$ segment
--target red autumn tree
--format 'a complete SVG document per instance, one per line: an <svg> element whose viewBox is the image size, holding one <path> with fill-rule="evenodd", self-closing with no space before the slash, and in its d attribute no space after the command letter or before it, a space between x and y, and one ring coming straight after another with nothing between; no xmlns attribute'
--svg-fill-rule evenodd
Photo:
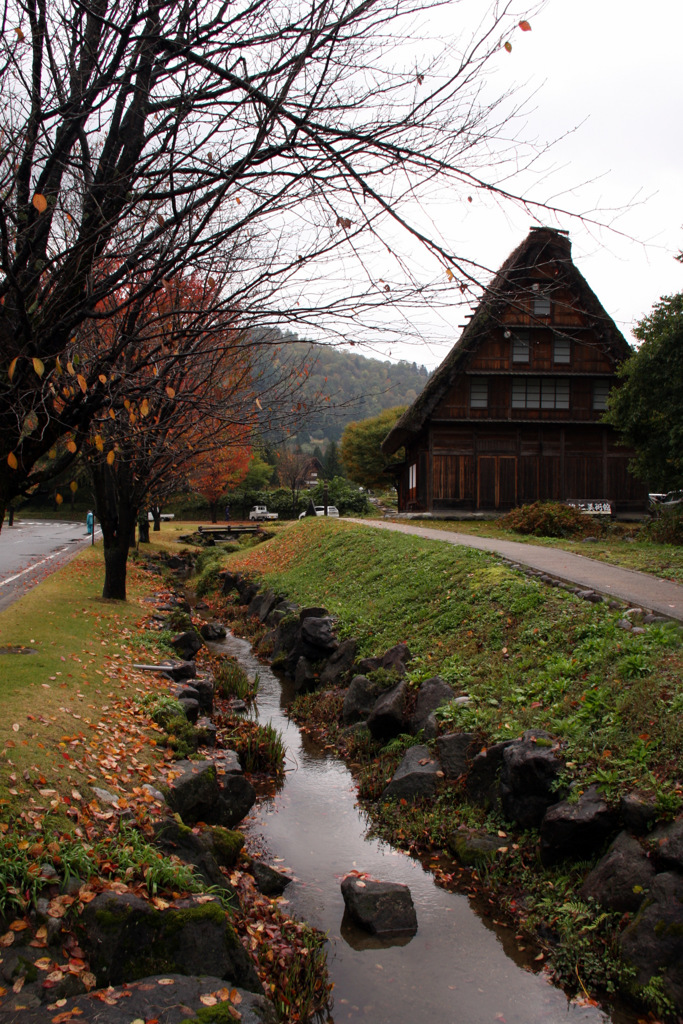
<svg viewBox="0 0 683 1024"><path fill-rule="evenodd" d="M226 491L236 486L244 480L248 472L251 455L251 446L241 442L230 445L228 436L226 446L211 452L205 452L198 460L199 464L191 470L189 479L192 488L208 501L213 524L217 522L218 504ZM233 432L232 427L227 427L225 433L229 435Z"/></svg>

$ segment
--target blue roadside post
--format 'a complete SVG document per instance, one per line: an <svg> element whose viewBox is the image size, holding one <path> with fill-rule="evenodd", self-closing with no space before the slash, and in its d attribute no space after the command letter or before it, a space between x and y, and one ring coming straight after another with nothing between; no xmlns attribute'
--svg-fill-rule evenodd
<svg viewBox="0 0 683 1024"><path fill-rule="evenodd" d="M86 518L86 526L87 534L92 537L92 543L94 543L94 514L92 511L88 511Z"/></svg>

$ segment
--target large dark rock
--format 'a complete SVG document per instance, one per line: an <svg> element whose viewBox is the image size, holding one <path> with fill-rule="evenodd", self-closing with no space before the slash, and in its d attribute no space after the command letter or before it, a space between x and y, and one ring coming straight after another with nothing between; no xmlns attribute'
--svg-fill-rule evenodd
<svg viewBox="0 0 683 1024"><path fill-rule="evenodd" d="M328 610L321 606L309 606L300 610L299 617L300 624L303 623L304 619L311 617L318 618L324 618L328 617Z"/></svg>
<svg viewBox="0 0 683 1024"><path fill-rule="evenodd" d="M397 883L377 881L350 874L342 880L341 889L347 911L353 922L373 935L413 935L417 930L417 919L409 887Z"/></svg>
<svg viewBox="0 0 683 1024"><path fill-rule="evenodd" d="M251 869L258 889L262 894L272 897L281 895L292 880L290 877L283 873L258 860L252 860Z"/></svg>
<svg viewBox="0 0 683 1024"><path fill-rule="evenodd" d="M342 711L343 725L351 725L367 719L376 703L378 698L382 691L381 685L371 681L364 675L357 675L352 679L345 696Z"/></svg>
<svg viewBox="0 0 683 1024"><path fill-rule="evenodd" d="M178 702L182 707L188 721L192 723L196 723L199 717L200 706L197 698L189 696L186 692L178 697Z"/></svg>
<svg viewBox="0 0 683 1024"><path fill-rule="evenodd" d="M130 893L121 894L106 890L85 906L77 924L78 937L99 986L114 985L165 972L216 976L255 992L261 992L262 988L253 964L227 919L226 914L217 900L193 897L177 901L163 909L158 909L148 902Z"/></svg>
<svg viewBox="0 0 683 1024"><path fill-rule="evenodd" d="M162 672L174 681L179 681L196 677L197 670L195 662L190 660L181 660L183 661L163 662L159 666Z"/></svg>
<svg viewBox="0 0 683 1024"><path fill-rule="evenodd" d="M204 644L202 637L195 629L191 629L177 635L169 641L170 645L182 659L187 660L193 659Z"/></svg>
<svg viewBox="0 0 683 1024"><path fill-rule="evenodd" d="M191 824L201 821L231 828L243 819L254 804L256 797L253 787L243 774L233 752L222 752L224 756L220 760L190 761L180 761L174 767L174 773L179 773L170 782L166 798L168 804L186 823Z"/></svg>
<svg viewBox="0 0 683 1024"><path fill-rule="evenodd" d="M625 829L634 834L644 834L650 829L657 817L655 799L635 791L626 794L620 799L619 809L621 820Z"/></svg>
<svg viewBox="0 0 683 1024"><path fill-rule="evenodd" d="M451 687L438 675L422 682L419 688L415 708L410 721L410 730L414 734L424 727L428 716L439 707L450 702L455 695Z"/></svg>
<svg viewBox="0 0 683 1024"><path fill-rule="evenodd" d="M219 798L219 790L215 762L208 760L203 761L178 761L173 768L173 777L169 784L166 799L169 807L181 817L184 822L192 823L201 820L207 820L207 816L211 814Z"/></svg>
<svg viewBox="0 0 683 1024"><path fill-rule="evenodd" d="M408 690L407 683L403 680L381 695L377 700L367 720L368 727L374 739L386 741L408 731L408 724L404 709Z"/></svg>
<svg viewBox="0 0 683 1024"><path fill-rule="evenodd" d="M440 766L438 761L433 758L428 747L423 745L416 745L407 750L392 779L382 793L382 799L404 799L410 802L426 797L430 797L435 794L440 774Z"/></svg>
<svg viewBox="0 0 683 1024"><path fill-rule="evenodd" d="M404 676L406 671L405 665L411 659L412 655L407 645L403 643L390 648L383 656L362 659L358 664L357 669L360 674L366 674L381 668L389 671L394 670L398 676Z"/></svg>
<svg viewBox="0 0 683 1024"><path fill-rule="evenodd" d="M638 985L645 985L661 971L664 992L679 1008L683 1007L683 878L675 872L656 875L650 889L649 897L635 919L622 934L620 941L622 956L636 967Z"/></svg>
<svg viewBox="0 0 683 1024"><path fill-rule="evenodd" d="M224 979L210 975L192 978L169 971L118 987L114 986L105 993L108 1002L102 1001L103 991L96 990L67 998L59 1006L60 1019L89 1024L126 1024L134 1020L157 1020L162 1024L179 1024L190 1015L193 1021L197 1012L206 1009L206 997L213 997L219 1006L225 995L226 983ZM4 997L2 1019L9 1021L21 1020L22 1024L42 1024L55 1019L55 1011L48 1011L45 1005L30 1004L29 989L40 984L26 985L17 995L11 993ZM241 999L238 1012L241 1024L276 1024L277 1018L273 1005L262 995L236 988ZM44 990L45 1002L54 1003L59 986ZM16 1008L17 1016L9 1016ZM68 975L74 980L77 975Z"/></svg>
<svg viewBox="0 0 683 1024"><path fill-rule="evenodd" d="M330 656L320 675L320 685L326 687L338 685L345 679L352 668L354 662L357 644L355 639L350 638L341 642L337 648Z"/></svg>
<svg viewBox="0 0 683 1024"><path fill-rule="evenodd" d="M300 623L297 617L293 615L286 615L276 628L271 656L273 660L292 651L296 644L299 636Z"/></svg>
<svg viewBox="0 0 683 1024"><path fill-rule="evenodd" d="M487 808L500 809L499 779L503 764L503 756L505 751L510 745L512 741L504 741L490 746L476 755L468 772L465 785L467 796L472 803Z"/></svg>
<svg viewBox="0 0 683 1024"><path fill-rule="evenodd" d="M182 861L193 866L208 886L215 886L234 892L223 874L207 840L173 818L167 818L154 823L154 844L167 855L179 857Z"/></svg>
<svg viewBox="0 0 683 1024"><path fill-rule="evenodd" d="M320 675L317 664L310 661L309 659L302 655L298 660L294 673L294 688L296 693L309 692L316 689L320 683Z"/></svg>
<svg viewBox="0 0 683 1024"><path fill-rule="evenodd" d="M683 816L674 821L657 827L651 834L649 838L650 844L657 862L660 867L667 870L673 869L683 874Z"/></svg>
<svg viewBox="0 0 683 1024"><path fill-rule="evenodd" d="M564 859L587 859L597 854L617 828L618 818L594 785L583 792L575 803L565 800L549 808L541 824L541 857L544 864L549 865Z"/></svg>
<svg viewBox="0 0 683 1024"><path fill-rule="evenodd" d="M280 600L271 610L266 619L266 623L270 626L275 627L279 625L282 620L288 616L298 616L299 612L299 607L295 603L285 600Z"/></svg>
<svg viewBox="0 0 683 1024"><path fill-rule="evenodd" d="M457 778L466 772L478 750L476 733L449 733L437 738L436 744L439 761L446 777L451 778Z"/></svg>
<svg viewBox="0 0 683 1024"><path fill-rule="evenodd" d="M226 571L219 574L222 578L222 594L227 596L234 592L237 588L238 583L241 578L240 574L237 574Z"/></svg>
<svg viewBox="0 0 683 1024"><path fill-rule="evenodd" d="M227 634L227 630L225 626L218 622L209 622L201 624L199 632L205 641L216 641L225 638Z"/></svg>
<svg viewBox="0 0 683 1024"><path fill-rule="evenodd" d="M262 593L257 594L250 603L248 609L249 616L257 616L260 622L264 623L273 609L278 603L281 598L270 589Z"/></svg>
<svg viewBox="0 0 683 1024"><path fill-rule="evenodd" d="M328 617L321 617L307 616L301 622L301 642L311 648L318 660L321 656L331 654L338 646L338 642L334 634L332 618Z"/></svg>
<svg viewBox="0 0 683 1024"><path fill-rule="evenodd" d="M655 873L654 865L637 839L626 832L621 832L611 845L606 854L586 877L581 892L582 898L593 898L607 909L621 913L637 911L648 894L649 888Z"/></svg>
<svg viewBox="0 0 683 1024"><path fill-rule="evenodd" d="M565 763L557 745L552 742L546 733L529 731L520 740L512 742L503 753L503 762L500 777L500 789L502 810L507 819L524 828L537 827L542 820L547 809L557 802L556 784Z"/></svg>
<svg viewBox="0 0 683 1024"><path fill-rule="evenodd" d="M208 676L194 678L192 685L197 693L197 697L202 711L207 714L212 714L214 702L215 684L213 678Z"/></svg>

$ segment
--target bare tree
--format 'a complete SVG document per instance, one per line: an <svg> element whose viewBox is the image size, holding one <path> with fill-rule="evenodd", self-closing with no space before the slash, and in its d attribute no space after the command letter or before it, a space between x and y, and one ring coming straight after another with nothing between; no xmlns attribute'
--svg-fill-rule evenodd
<svg viewBox="0 0 683 1024"><path fill-rule="evenodd" d="M134 342L124 331L81 372L79 345L83 327L137 308L181 272L201 275L208 283L214 307L246 326L280 323L319 325L323 311L354 324L361 312L423 293L423 283L409 278L394 290L373 271L372 252L395 249L396 229L411 232L443 263L443 273L467 290L478 269L432 242L406 220L406 205L438 179L455 190L483 188L506 194L476 172L476 153L490 160L490 145L505 128L505 116L479 97L485 66L515 25L510 4L496 4L476 37L429 60L394 48L408 40L411 20L438 3L401 0L261 0L238 4L213 0L3 0L0 42L0 81L4 102L0 118L0 509L48 471L39 460L70 430L78 448L93 416L109 403L119 360ZM347 252L357 256L358 273L333 288L324 271ZM64 390L67 363L74 367L78 387Z"/></svg>

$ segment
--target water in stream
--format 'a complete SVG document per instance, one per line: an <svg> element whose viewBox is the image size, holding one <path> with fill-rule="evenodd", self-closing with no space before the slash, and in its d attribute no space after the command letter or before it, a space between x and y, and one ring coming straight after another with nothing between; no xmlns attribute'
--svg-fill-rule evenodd
<svg viewBox="0 0 683 1024"><path fill-rule="evenodd" d="M356 793L352 778L343 762L310 742L287 717L285 710L289 697L279 679L253 655L248 642L229 635L224 642L210 645L214 651L235 656L249 675L260 674L257 717L272 724L282 733L288 750L286 782L280 792L254 809L243 829L257 837L274 866L289 867L296 880L286 890L289 911L329 934L328 964L334 985L334 1021L373 1024L483 1024L632 1024L637 1019L627 1011L605 1011L571 1002L544 977L524 966L511 929L497 928L476 914L467 897L438 887L421 863L377 840L367 838L367 822L355 804ZM340 888L341 877L354 868L378 878L409 885L418 916L418 933L409 941L387 946L342 925L344 906Z"/></svg>

